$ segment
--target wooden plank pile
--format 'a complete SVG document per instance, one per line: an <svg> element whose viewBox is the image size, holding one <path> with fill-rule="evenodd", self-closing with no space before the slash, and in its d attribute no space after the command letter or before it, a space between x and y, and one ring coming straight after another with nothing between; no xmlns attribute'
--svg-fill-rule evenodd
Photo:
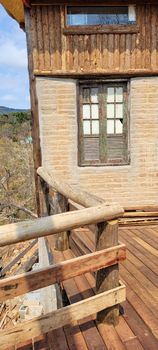
<svg viewBox="0 0 158 350"><path fill-rule="evenodd" d="M14 275L16 275L20 273L30 271L35 262L37 262L38 258L37 238L29 243L21 243L17 244L16 248L13 246L5 247L0 249L1 259L2 263L2 267L0 273L0 283L3 283L5 285L6 278L3 277ZM18 297L13 300L9 300L8 296L0 305L0 329L5 329L12 326L16 325L19 319L19 308L22 301Z"/></svg>

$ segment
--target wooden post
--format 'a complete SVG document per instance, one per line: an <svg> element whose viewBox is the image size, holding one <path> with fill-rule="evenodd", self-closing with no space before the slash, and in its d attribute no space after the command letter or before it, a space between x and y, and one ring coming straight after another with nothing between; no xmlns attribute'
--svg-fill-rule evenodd
<svg viewBox="0 0 158 350"><path fill-rule="evenodd" d="M97 225L96 226L96 250L100 250L104 249L118 245L118 222L117 220L113 220L111 221L104 222ZM109 290L119 286L119 275L118 264L115 264L115 265L104 268L96 272L96 294L101 293ZM115 305L99 312L97 315L97 320L101 322L115 325L118 324L119 309L119 305Z"/></svg>
<svg viewBox="0 0 158 350"><path fill-rule="evenodd" d="M55 214L64 213L62 212L67 212L69 208L68 201L69 200L62 195L63 194L58 193L54 193L53 200L53 207L51 212L53 215ZM63 251L69 248L69 231L64 231L66 232L59 233L57 236L56 241L55 248L60 251Z"/></svg>
<svg viewBox="0 0 158 350"><path fill-rule="evenodd" d="M40 206L40 217L44 217L50 215L50 211L49 196L49 187L47 183L42 179L39 176L38 179L38 186L39 190Z"/></svg>

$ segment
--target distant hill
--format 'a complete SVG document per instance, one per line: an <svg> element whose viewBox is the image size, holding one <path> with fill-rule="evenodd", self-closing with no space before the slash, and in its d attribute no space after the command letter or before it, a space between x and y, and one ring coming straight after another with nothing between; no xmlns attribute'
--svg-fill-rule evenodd
<svg viewBox="0 0 158 350"><path fill-rule="evenodd" d="M30 110L28 109L16 109L3 106L0 106L0 115L12 113L17 112L27 112Z"/></svg>

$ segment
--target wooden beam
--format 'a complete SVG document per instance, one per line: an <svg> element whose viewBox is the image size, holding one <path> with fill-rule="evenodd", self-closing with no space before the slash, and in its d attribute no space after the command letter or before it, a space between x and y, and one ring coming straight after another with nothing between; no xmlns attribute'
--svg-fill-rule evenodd
<svg viewBox="0 0 158 350"><path fill-rule="evenodd" d="M88 207L95 206L101 203L104 203L104 200L96 196L92 195L78 187L79 186L69 184L61 180L57 180L47 169L43 167L39 167L37 171L38 175L50 186L56 191L63 195L65 197L85 207ZM109 205L106 206L109 207Z"/></svg>
<svg viewBox="0 0 158 350"><path fill-rule="evenodd" d="M100 206L83 209L82 210L69 212L32 220L0 226L0 246L11 245L11 244L29 240L36 238L59 233L76 228L80 227L84 225L92 224L120 217L123 213L123 209L116 205L110 206L108 207L104 204L100 205Z"/></svg>
<svg viewBox="0 0 158 350"><path fill-rule="evenodd" d="M115 6L123 5L136 4L143 4L141 5L148 4L156 4L157 6L157 0L120 0L116 1L106 0L106 3L105 0L99 0L99 4L103 4L104 6L109 5L117 5ZM82 2L79 0L73 0L71 4L69 1L70 0L31 0L31 5L60 5L58 4L73 6L72 4L74 4L80 6L82 5L83 7L83 2ZM96 7L96 0L92 0L90 3L89 0L85 0L84 3L84 5L90 6L88 5L95 5Z"/></svg>
<svg viewBox="0 0 158 350"><path fill-rule="evenodd" d="M78 79L82 77L82 79L86 79L95 78L93 79L100 78L104 78L105 80L105 76L109 79L120 78L120 79L124 78L137 77L153 77L158 75L158 69L153 69L155 70L149 69L139 69L134 69L122 70L116 71L118 70L112 70L110 71L105 69L100 72L86 71L81 71L76 73L76 71L74 70L68 71L59 70L54 72L53 70L34 70L34 75L37 76L51 77L56 78L60 77L64 78L71 77Z"/></svg>
<svg viewBox="0 0 158 350"><path fill-rule="evenodd" d="M35 187L36 191L35 191L37 207L37 213L39 217L40 215L40 200L39 196L40 186L39 181L38 183L37 169L41 164L42 161L41 158L40 133L39 126L39 121L38 102L36 88L36 83L33 71L34 70L33 57L33 53L32 32L31 34L32 28L32 22L30 14L30 9L26 7L25 8L25 22L26 40L27 44L28 62L29 79L30 87L31 110L32 123L32 127L33 149L34 170L35 182Z"/></svg>
<svg viewBox="0 0 158 350"><path fill-rule="evenodd" d="M51 214L56 214L66 212L70 209L69 208L68 199L61 194L55 192L51 202L54 205L51 205ZM63 251L69 248L69 233L70 232L66 231L59 234L58 235L56 241L55 248L60 251Z"/></svg>
<svg viewBox="0 0 158 350"><path fill-rule="evenodd" d="M124 207L125 212L134 211L138 210L138 211L153 212L158 211L158 205L154 204L150 205L152 204L148 205L140 205L132 206Z"/></svg>
<svg viewBox="0 0 158 350"><path fill-rule="evenodd" d="M31 272L17 276L6 278L0 281L0 300L4 301L35 290L46 287L52 284L59 283L63 281L88 272L93 272L98 270L101 268L113 265L126 258L126 248L124 244L117 245L118 246L100 251L89 254L69 260L53 265L49 267L40 269L36 271Z"/></svg>
<svg viewBox="0 0 158 350"><path fill-rule="evenodd" d="M118 245L118 221L116 220L97 224L96 233L96 250L100 250L105 249L109 247L116 246ZM106 291L116 287L119 285L119 270L117 262L115 265L99 270L96 274L96 293L98 293ZM119 309L118 305L115 305L98 313L97 318L101 322L115 325L118 323Z"/></svg>
<svg viewBox="0 0 158 350"><path fill-rule="evenodd" d="M23 256L27 254L27 252L29 252L38 241L37 239L32 242L21 252L8 264L0 271L0 277L4 276L8 270L9 271Z"/></svg>
<svg viewBox="0 0 158 350"><path fill-rule="evenodd" d="M148 217L146 218L153 217L158 217L158 211L156 212L150 212L152 211L146 212L135 211L133 212L125 212L123 215L124 218L133 218Z"/></svg>
<svg viewBox="0 0 158 350"><path fill-rule="evenodd" d="M122 302L124 301L126 296L125 290L125 286L122 285L118 287L111 290L92 297L81 301L63 308L57 310L53 312L23 323L11 329L4 331L0 332L1 346L1 350L6 350L7 347L15 346L17 344L36 337L51 331L62 327L68 324L71 325L71 324L89 316L103 309Z"/></svg>

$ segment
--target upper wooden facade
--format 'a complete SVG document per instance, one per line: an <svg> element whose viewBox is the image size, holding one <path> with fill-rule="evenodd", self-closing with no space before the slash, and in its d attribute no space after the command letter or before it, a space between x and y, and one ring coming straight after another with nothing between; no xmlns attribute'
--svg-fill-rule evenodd
<svg viewBox="0 0 158 350"><path fill-rule="evenodd" d="M34 0L34 3L28 11L29 23L29 39L32 51L33 59L33 69L35 74L68 75L112 75L116 75L129 74L133 75L158 74L158 32L157 28L158 18L158 5L152 4L136 4L136 24L130 25L107 26L107 29L92 27L86 30L83 28L66 27L66 16L67 6L63 4L55 5L49 4L53 1L42 2L48 4L42 4L38 0L36 5Z"/></svg>

